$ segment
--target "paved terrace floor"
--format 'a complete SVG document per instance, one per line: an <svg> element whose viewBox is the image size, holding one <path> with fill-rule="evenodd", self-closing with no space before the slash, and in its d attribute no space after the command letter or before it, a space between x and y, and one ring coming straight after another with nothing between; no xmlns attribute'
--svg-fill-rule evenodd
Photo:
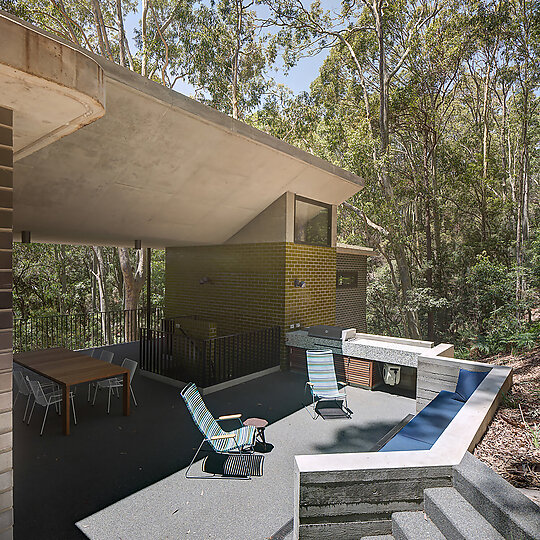
<svg viewBox="0 0 540 540"><path fill-rule="evenodd" d="M293 503L293 455L304 454L366 451L404 417L415 410L414 400L382 392L348 388L349 406L354 412L352 420L312 420L302 403L305 377L289 373L276 373L207 396L205 400L215 416L242 412L244 418L255 416L268 419L267 441L274 446L265 456L264 476L250 480L224 479L191 480L184 477L184 470L201 439L180 397L179 389L136 375L133 385L139 404L128 418L121 415L121 400L114 399L110 416L106 415L106 393L102 391L94 408L86 403L86 387L79 388L76 398L78 423L69 437L62 436L60 418L52 413L41 438L39 432L43 411L37 408L29 428L21 422L24 406L20 399L14 411L15 540L40 539L150 539L283 540L291 538Z"/></svg>

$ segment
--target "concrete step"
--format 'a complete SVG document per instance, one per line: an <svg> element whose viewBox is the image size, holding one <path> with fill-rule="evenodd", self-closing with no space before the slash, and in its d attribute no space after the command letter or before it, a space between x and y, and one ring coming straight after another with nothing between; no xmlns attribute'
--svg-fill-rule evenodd
<svg viewBox="0 0 540 540"><path fill-rule="evenodd" d="M393 535L376 535L374 536L364 536L359 540L395 540Z"/></svg>
<svg viewBox="0 0 540 540"><path fill-rule="evenodd" d="M424 508L426 513L447 540L504 540L504 538L485 518L481 516L475 508L460 495L456 489L446 487L444 488L432 488L424 490Z"/></svg>
<svg viewBox="0 0 540 540"><path fill-rule="evenodd" d="M445 540L444 536L423 512L398 512L392 514L392 531L393 537L397 540Z"/></svg>
<svg viewBox="0 0 540 540"><path fill-rule="evenodd" d="M506 538L514 540L540 540L540 508L517 489L512 486L485 464L467 452L461 463L454 470L453 474L454 486L465 499L501 534Z"/></svg>

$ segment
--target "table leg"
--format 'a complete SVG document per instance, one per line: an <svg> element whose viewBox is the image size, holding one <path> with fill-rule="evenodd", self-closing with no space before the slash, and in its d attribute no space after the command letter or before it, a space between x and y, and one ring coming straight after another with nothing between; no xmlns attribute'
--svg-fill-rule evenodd
<svg viewBox="0 0 540 540"><path fill-rule="evenodd" d="M63 418L63 431L64 435L69 435L70 433L70 385L64 385L62 389L63 397L63 408L62 412Z"/></svg>
<svg viewBox="0 0 540 540"><path fill-rule="evenodd" d="M129 373L124 373L123 376L123 414L127 417L130 413L130 398L129 377Z"/></svg>

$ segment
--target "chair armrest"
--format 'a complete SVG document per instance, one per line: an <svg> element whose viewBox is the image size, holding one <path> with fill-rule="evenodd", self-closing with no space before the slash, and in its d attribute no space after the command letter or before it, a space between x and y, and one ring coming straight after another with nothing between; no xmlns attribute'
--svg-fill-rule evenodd
<svg viewBox="0 0 540 540"><path fill-rule="evenodd" d="M338 386L342 386L343 387L347 386L347 383L341 382L337 382Z"/></svg>
<svg viewBox="0 0 540 540"><path fill-rule="evenodd" d="M315 384L309 381L307 381L306 384L306 386L310 386L313 387L314 385Z"/></svg>
<svg viewBox="0 0 540 540"><path fill-rule="evenodd" d="M221 416L218 418L217 419L218 421L225 420L237 419L241 418L242 415L240 414L230 414L232 415L227 415Z"/></svg>
<svg viewBox="0 0 540 540"><path fill-rule="evenodd" d="M221 435L213 436L209 439L214 441L216 440L219 440L235 438L235 435L233 434L225 434Z"/></svg>

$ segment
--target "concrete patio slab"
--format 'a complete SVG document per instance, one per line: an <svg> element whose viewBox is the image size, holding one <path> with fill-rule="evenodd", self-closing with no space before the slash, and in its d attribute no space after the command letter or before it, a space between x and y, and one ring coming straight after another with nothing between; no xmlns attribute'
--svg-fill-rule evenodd
<svg viewBox="0 0 540 540"><path fill-rule="evenodd" d="M305 409L300 407L301 393L293 397L298 403L297 410L272 422L266 430L267 440L274 448L266 454L263 477L250 480L230 479L186 479L183 469L79 521L77 525L90 539L117 538L155 539L182 538L228 540L283 539L292 537L294 454L360 452L369 450L376 441L404 417L415 410L414 400L381 392L372 392L355 388L348 388L349 406L354 412L352 420L313 420ZM276 373L212 395L213 399L226 403L242 397L263 397L263 393L273 392L277 401L290 399L286 392L294 387L297 392L302 388L304 378L298 374ZM172 449L156 449L155 459L159 459L160 451L170 452ZM240 411L221 409L215 413L234 413ZM196 463L194 470L200 472L200 463Z"/></svg>

